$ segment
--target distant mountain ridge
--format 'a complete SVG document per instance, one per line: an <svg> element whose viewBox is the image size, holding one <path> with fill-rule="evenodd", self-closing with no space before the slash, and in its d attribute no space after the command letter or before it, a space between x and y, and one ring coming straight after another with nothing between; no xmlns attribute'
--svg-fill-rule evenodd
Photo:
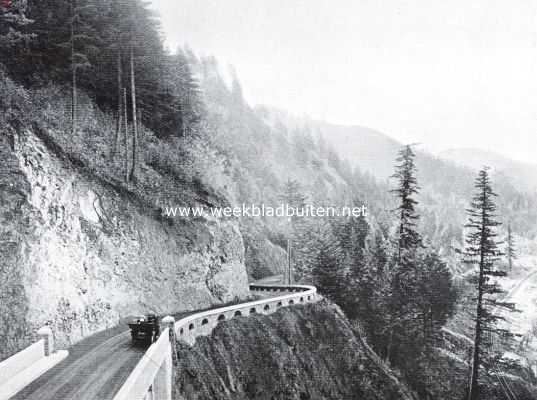
<svg viewBox="0 0 537 400"><path fill-rule="evenodd" d="M438 156L443 159L453 162L457 165L462 166L476 170L485 166L490 167L494 173L504 175L512 179L515 186L523 190L537 190L537 164L528 163L514 160L496 152L473 148L456 148L441 152Z"/></svg>
<svg viewBox="0 0 537 400"><path fill-rule="evenodd" d="M472 183L476 171L485 165L491 167L494 175L509 182L517 189L524 192L533 192L537 190L537 164L526 163L514 160L495 152L480 149L468 148L453 149L444 151L437 155L424 151L420 151L420 146L416 146L418 175L425 179L424 183L435 184L440 177L432 173L431 168L449 172L450 176L458 181L471 179ZM343 126L320 121L314 121L309 123L318 128L324 138L338 153L341 157L348 160L352 165L370 173L382 182L388 179L393 173L394 161L398 151L404 144L394 139L381 131L362 126Z"/></svg>

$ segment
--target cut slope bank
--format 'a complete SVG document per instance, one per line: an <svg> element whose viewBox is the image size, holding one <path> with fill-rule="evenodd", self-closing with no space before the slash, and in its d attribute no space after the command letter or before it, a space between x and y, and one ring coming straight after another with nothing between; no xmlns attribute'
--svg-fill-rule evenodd
<svg viewBox="0 0 537 400"><path fill-rule="evenodd" d="M112 171L96 164L108 156L97 152L111 135L102 129L85 130L71 136L57 128L37 105L32 103L30 93L0 75L0 86L5 89L0 97L0 108L10 111L0 116L0 322L0 361L34 342L36 330L48 323L53 328L58 348L64 348L93 333L117 324L120 318L148 312L169 313L197 309L247 296L249 292L244 259L243 239L236 220L184 219L162 219L161 206L178 202L194 206L200 204L219 204L224 201L205 188L188 182L180 182L170 173L165 173L142 162L136 183L126 184L99 171ZM97 119L88 118L98 129Z"/></svg>

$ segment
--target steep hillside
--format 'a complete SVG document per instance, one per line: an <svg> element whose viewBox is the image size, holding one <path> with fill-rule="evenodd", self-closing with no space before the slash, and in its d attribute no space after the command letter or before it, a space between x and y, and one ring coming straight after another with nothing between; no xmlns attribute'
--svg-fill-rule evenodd
<svg viewBox="0 0 537 400"><path fill-rule="evenodd" d="M193 348L179 342L177 350L179 363L175 383L176 399L216 400L247 399L265 400L356 399L410 400L416 398L398 379L392 371L382 364L337 307L324 301L318 304L283 309L269 316L251 316L247 318L237 318L218 325L211 336L198 338Z"/></svg>
<svg viewBox="0 0 537 400"><path fill-rule="evenodd" d="M290 131L302 129L307 126L312 132L314 136L321 137L332 147L342 159L349 160L353 167L357 167L373 175L380 181L384 181L393 174L393 157L401 147L401 143L381 132L367 127L359 126L348 126L333 124L326 122L297 117L279 109L272 107L258 106L255 111L270 125L275 127L283 125Z"/></svg>
<svg viewBox="0 0 537 400"><path fill-rule="evenodd" d="M45 99L52 108L58 98L27 91L3 76L1 80L0 108L9 111L0 116L0 153L2 160L0 167L0 289L1 359L20 349L34 339L36 330L47 323L52 326L59 346L63 347L87 335L117 323L120 318L150 311L161 313L200 308L246 295L248 291L243 240L235 219L212 220L208 219L174 220L162 218L161 206L178 202L188 205L225 204L225 200L200 183L178 178L162 161L141 162L136 182L123 183L120 170L104 151L109 134L97 111L85 116L85 123L77 134L69 135L61 129L61 113L40 108L36 103Z"/></svg>
<svg viewBox="0 0 537 400"><path fill-rule="evenodd" d="M331 124L324 122L316 122L316 126L326 139L336 150L341 157L350 161L353 165L358 167L362 170L371 173L381 181L384 181L393 174L394 157L402 144L383 133L366 127L358 126L344 126Z"/></svg>
<svg viewBox="0 0 537 400"><path fill-rule="evenodd" d="M435 358L428 366L428 392L419 397L407 387L400 373L386 365L371 349L365 340L358 324L350 322L335 305L324 300L319 303L282 309L268 316L254 315L244 318L236 318L219 324L209 337L199 337L192 347L180 341L177 346L178 369L175 377L174 398L178 400L352 400L414 400L420 398L426 399L459 400L465 396L468 368L465 361L467 348L449 343L449 350L437 348L433 350ZM536 397L537 389L526 381L510 373L503 377L518 400L531 400ZM501 386L496 385L497 376L492 374L486 378L493 384L483 387L483 397L489 400L504 400L506 395Z"/></svg>

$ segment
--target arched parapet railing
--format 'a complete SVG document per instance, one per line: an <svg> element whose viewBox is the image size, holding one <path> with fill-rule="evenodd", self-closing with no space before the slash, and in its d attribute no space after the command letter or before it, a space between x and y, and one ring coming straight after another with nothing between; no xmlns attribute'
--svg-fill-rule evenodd
<svg viewBox="0 0 537 400"><path fill-rule="evenodd" d="M114 397L114 400L121 400L146 399L148 393L151 393L150 398L166 400L171 400L172 370L172 344L170 340L170 333L169 328L165 328L161 333L157 341L150 346L143 357L138 363L121 388Z"/></svg>
<svg viewBox="0 0 537 400"><path fill-rule="evenodd" d="M218 323L235 318L244 318L254 314L270 314L283 307L295 304L313 303L320 299L315 287L302 285L250 285L250 291L255 292L271 292L275 296L262 299L200 312L191 315L174 322L170 316L162 320L166 327L162 332L157 341L150 346L143 358L142 358L114 398L114 400L150 399L171 400L172 370L172 354L175 340L182 340L190 345L194 344L197 337L209 335Z"/></svg>
<svg viewBox="0 0 537 400"><path fill-rule="evenodd" d="M192 345L197 337L202 336L209 335L218 323L227 320L238 317L246 317L253 314L270 314L285 306L315 302L319 300L316 288L312 286L304 285L278 285L252 284L249 289L253 292L259 292L265 295L269 292L274 294L274 297L270 297L263 299L210 310L191 315L179 320L175 324L175 330L177 339Z"/></svg>

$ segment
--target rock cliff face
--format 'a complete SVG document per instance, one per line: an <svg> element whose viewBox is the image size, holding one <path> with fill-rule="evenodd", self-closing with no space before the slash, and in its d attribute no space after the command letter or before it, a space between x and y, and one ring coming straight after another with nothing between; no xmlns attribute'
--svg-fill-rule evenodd
<svg viewBox="0 0 537 400"><path fill-rule="evenodd" d="M0 360L29 343L38 328L46 323L51 324L59 346L65 346L93 332L117 323L121 317L152 311L160 313L197 308L247 295L247 275L243 265L244 249L242 238L236 222L199 219L188 221L162 219L157 211L134 196L109 184L62 159L29 130L10 135L0 134L0 297Z"/></svg>
<svg viewBox="0 0 537 400"><path fill-rule="evenodd" d="M192 348L181 342L177 345L178 365L175 381L175 399L204 400L316 400L331 399L335 400L356 399L410 400L416 398L373 353L337 307L323 301L316 304L286 308L268 316L257 315L235 318L218 325L210 337L199 337Z"/></svg>

